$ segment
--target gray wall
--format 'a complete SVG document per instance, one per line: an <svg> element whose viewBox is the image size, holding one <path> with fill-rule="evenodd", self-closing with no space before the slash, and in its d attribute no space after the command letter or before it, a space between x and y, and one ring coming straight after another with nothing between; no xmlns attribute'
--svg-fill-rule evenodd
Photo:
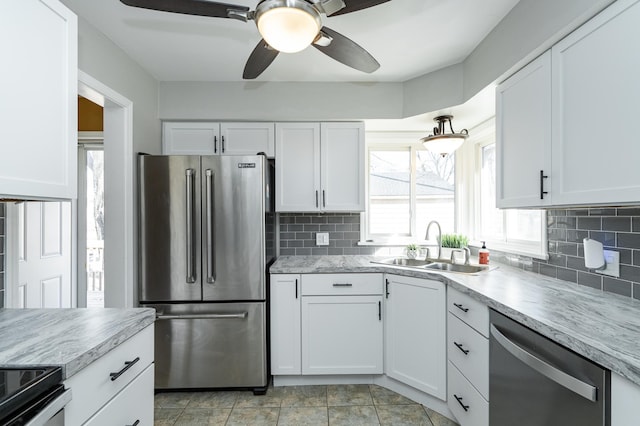
<svg viewBox="0 0 640 426"><path fill-rule="evenodd" d="M640 207L610 208L590 208L549 210L547 214L549 259L545 261L492 251L490 256L493 260L509 264L533 272L567 281L567 285L578 285L591 287L624 296L640 299ZM620 279L595 273L585 268L584 261L583 238L591 238L602 242L606 249L620 252Z"/></svg>
<svg viewBox="0 0 640 426"><path fill-rule="evenodd" d="M5 207L4 203L0 203L0 308L4 308L5 304L5 250L6 241L5 234Z"/></svg>

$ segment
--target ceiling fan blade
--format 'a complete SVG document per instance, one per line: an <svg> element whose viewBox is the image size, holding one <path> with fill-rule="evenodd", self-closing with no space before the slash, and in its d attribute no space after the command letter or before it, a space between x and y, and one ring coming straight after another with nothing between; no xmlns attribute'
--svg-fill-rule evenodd
<svg viewBox="0 0 640 426"><path fill-rule="evenodd" d="M204 0L119 0L125 5L147 9L191 15L226 18L230 17L229 11L243 12L247 12L250 8L243 6L215 2Z"/></svg>
<svg viewBox="0 0 640 426"><path fill-rule="evenodd" d="M272 48L263 40L260 41L254 49L248 59L244 69L243 76L244 79L254 79L260 75L274 60L279 55L279 51Z"/></svg>
<svg viewBox="0 0 640 426"><path fill-rule="evenodd" d="M326 27L321 28L321 35L328 37L330 41L327 46L315 43L313 45L314 47L330 57L350 67L367 73L371 73L377 70L380 66L376 59L363 48L356 43L345 36L337 32Z"/></svg>
<svg viewBox="0 0 640 426"><path fill-rule="evenodd" d="M391 0L343 0L346 5L347 6L328 16L336 16L357 11L372 7L389 1Z"/></svg>

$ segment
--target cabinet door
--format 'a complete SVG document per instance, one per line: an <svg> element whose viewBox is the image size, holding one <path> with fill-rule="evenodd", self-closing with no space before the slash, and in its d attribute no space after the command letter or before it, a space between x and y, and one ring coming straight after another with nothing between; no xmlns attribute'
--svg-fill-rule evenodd
<svg viewBox="0 0 640 426"><path fill-rule="evenodd" d="M553 194L542 194L550 191L550 183L555 177L551 170L551 53L546 52L497 87L496 98L497 197L496 204L498 208L530 207L549 205ZM549 178L542 178L542 173Z"/></svg>
<svg viewBox="0 0 640 426"><path fill-rule="evenodd" d="M275 375L301 375L301 329L300 292L300 275L272 275L270 286L270 326L271 364L271 373Z"/></svg>
<svg viewBox="0 0 640 426"><path fill-rule="evenodd" d="M446 310L445 285L438 281L388 275L386 277L387 293L385 304L386 321L385 340L385 375L446 401Z"/></svg>
<svg viewBox="0 0 640 426"><path fill-rule="evenodd" d="M617 1L552 48L553 84L553 146L552 193L553 203L557 205L578 204L584 205L620 203L637 203L640 198L640 168L637 163L640 156L640 146L633 135L638 116L637 104L640 97L640 85L637 80L640 75L640 51L637 46L640 35L640 3L636 0Z"/></svg>
<svg viewBox="0 0 640 426"><path fill-rule="evenodd" d="M77 197L77 39L77 16L57 0L3 0L0 4L0 43L4 65L0 67L0 116L2 120L0 133L0 197L54 198L72 199Z"/></svg>
<svg viewBox="0 0 640 426"><path fill-rule="evenodd" d="M632 382L616 373L611 373L611 426L637 426L638 422L638 415L632 407L636 407L640 398L640 386Z"/></svg>
<svg viewBox="0 0 640 426"><path fill-rule="evenodd" d="M219 123L203 122L163 122L163 154L168 155L212 155L219 154L220 148L219 142L220 136Z"/></svg>
<svg viewBox="0 0 640 426"><path fill-rule="evenodd" d="M274 123L247 123L239 122L237 123L221 123L220 127L221 131L221 140L220 153L224 155L253 155L264 152L268 157L273 158L275 154L275 136Z"/></svg>
<svg viewBox="0 0 640 426"><path fill-rule="evenodd" d="M381 374L383 370L383 341L382 296L306 296L302 300L302 373L313 375L340 374Z"/></svg>
<svg viewBox="0 0 640 426"><path fill-rule="evenodd" d="M365 179L364 124L360 122L352 123L321 123L321 206L322 210L335 212L346 211L365 211L364 183Z"/></svg>
<svg viewBox="0 0 640 426"><path fill-rule="evenodd" d="M276 212L302 212L319 211L320 207L320 125L316 123L276 123L276 157L278 163L276 169Z"/></svg>

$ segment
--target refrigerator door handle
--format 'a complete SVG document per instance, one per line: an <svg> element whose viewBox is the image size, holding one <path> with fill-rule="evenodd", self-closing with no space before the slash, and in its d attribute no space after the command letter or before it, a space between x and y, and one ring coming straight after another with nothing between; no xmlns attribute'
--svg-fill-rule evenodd
<svg viewBox="0 0 640 426"><path fill-rule="evenodd" d="M205 211L206 219L206 232L207 260L206 258L207 271L206 282L210 284L215 283L215 265L214 258L215 260L214 235L214 219L213 206L215 177L211 169L207 169L205 172L206 182L205 194L206 213Z"/></svg>
<svg viewBox="0 0 640 426"><path fill-rule="evenodd" d="M156 314L156 320L171 320L182 319L186 320L203 319L242 319L247 318L248 312L243 312L235 313L213 314L196 314L170 315Z"/></svg>
<svg viewBox="0 0 640 426"><path fill-rule="evenodd" d="M186 184L186 261L186 283L195 283L196 281L195 271L194 240L195 231L194 226L194 211L193 207L194 203L194 184L195 170L191 168L185 170Z"/></svg>

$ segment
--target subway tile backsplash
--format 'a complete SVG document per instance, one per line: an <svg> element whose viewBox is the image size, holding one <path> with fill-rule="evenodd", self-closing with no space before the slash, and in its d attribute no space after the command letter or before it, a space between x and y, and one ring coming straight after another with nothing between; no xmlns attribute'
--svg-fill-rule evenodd
<svg viewBox="0 0 640 426"><path fill-rule="evenodd" d="M371 255L375 253L375 249L371 247L360 247L356 244L360 241L360 213L280 213L280 255ZM316 246L316 236L318 232L329 232L329 246Z"/></svg>
<svg viewBox="0 0 640 426"><path fill-rule="evenodd" d="M547 211L547 223L549 257L547 261L500 253L491 254L495 260L548 276L580 285L594 288L624 296L640 299L640 207L626 207L614 208L601 208L559 209ZM620 277L616 278L595 273L584 267L583 238L591 238L602 242L606 249L620 252Z"/></svg>
<svg viewBox="0 0 640 426"><path fill-rule="evenodd" d="M0 308L4 308L5 304L5 242L6 241L5 234L5 204L0 202Z"/></svg>

